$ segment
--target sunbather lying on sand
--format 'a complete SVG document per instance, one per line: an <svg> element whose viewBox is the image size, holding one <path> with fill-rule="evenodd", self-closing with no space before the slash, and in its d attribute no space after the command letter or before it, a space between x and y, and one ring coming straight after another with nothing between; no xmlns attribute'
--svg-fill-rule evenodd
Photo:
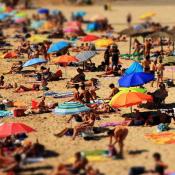
<svg viewBox="0 0 175 175"><path fill-rule="evenodd" d="M33 84L31 88L26 87L22 85L19 86L14 92L20 93L19 92L33 91L39 91L39 89L40 85L37 84Z"/></svg>
<svg viewBox="0 0 175 175"><path fill-rule="evenodd" d="M74 127L74 130L72 139L75 140L75 139L79 132L86 130L88 127L93 127L95 123L96 117L94 113L88 113L89 115L86 121Z"/></svg>
<svg viewBox="0 0 175 175"><path fill-rule="evenodd" d="M9 72L5 73L4 72L4 76L6 74L18 73L22 71L21 70L23 69L23 63L24 62L20 61L16 63L13 63L13 64Z"/></svg>

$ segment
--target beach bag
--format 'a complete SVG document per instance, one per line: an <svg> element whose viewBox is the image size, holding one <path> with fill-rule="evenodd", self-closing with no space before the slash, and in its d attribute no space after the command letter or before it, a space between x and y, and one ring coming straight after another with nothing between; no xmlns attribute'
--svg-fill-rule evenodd
<svg viewBox="0 0 175 175"><path fill-rule="evenodd" d="M169 87L174 87L174 84L172 79L168 79L166 82L166 85Z"/></svg>
<svg viewBox="0 0 175 175"><path fill-rule="evenodd" d="M5 110L5 105L4 104L0 104L0 110Z"/></svg>
<svg viewBox="0 0 175 175"><path fill-rule="evenodd" d="M168 124L160 123L157 127L157 131L159 132L168 131L169 129L169 128Z"/></svg>
<svg viewBox="0 0 175 175"><path fill-rule="evenodd" d="M132 167L129 172L129 175L139 175L144 173L145 171L145 167Z"/></svg>
<svg viewBox="0 0 175 175"><path fill-rule="evenodd" d="M25 109L19 108L15 109L14 109L13 113L14 117L18 117L25 116Z"/></svg>

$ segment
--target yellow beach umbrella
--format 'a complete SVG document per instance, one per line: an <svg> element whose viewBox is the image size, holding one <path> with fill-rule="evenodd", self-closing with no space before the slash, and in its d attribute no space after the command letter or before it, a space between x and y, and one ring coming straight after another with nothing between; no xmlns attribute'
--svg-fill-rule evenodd
<svg viewBox="0 0 175 175"><path fill-rule="evenodd" d="M157 14L154 12L148 12L146 13L145 13L142 15L140 17L141 20L146 20L151 18Z"/></svg>
<svg viewBox="0 0 175 175"><path fill-rule="evenodd" d="M99 47L106 47L110 45L114 44L114 41L110 39L98 39L95 43L96 46Z"/></svg>
<svg viewBox="0 0 175 175"><path fill-rule="evenodd" d="M47 40L47 35L34 35L30 37L29 40L30 42L35 43L39 43L44 41Z"/></svg>

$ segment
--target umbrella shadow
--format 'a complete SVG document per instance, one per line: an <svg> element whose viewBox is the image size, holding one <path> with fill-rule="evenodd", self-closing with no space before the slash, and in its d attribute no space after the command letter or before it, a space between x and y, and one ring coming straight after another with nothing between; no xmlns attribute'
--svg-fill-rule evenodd
<svg viewBox="0 0 175 175"><path fill-rule="evenodd" d="M26 172L32 172L33 175L33 172L43 170L52 170L53 168L53 166L48 165L46 166L41 166L35 167L21 168L20 170L20 174L22 174ZM41 174L43 173L38 173ZM29 174L31 175L31 173Z"/></svg>
<svg viewBox="0 0 175 175"><path fill-rule="evenodd" d="M43 157L45 158L49 158L58 157L59 155L60 154L56 152L51 150L45 150Z"/></svg>
<svg viewBox="0 0 175 175"><path fill-rule="evenodd" d="M109 137L106 135L96 135L92 137L84 137L84 140L89 141L98 141L102 139L103 138Z"/></svg>
<svg viewBox="0 0 175 175"><path fill-rule="evenodd" d="M138 155L149 151L146 149L142 149L140 150L132 150L128 151L128 154L133 155Z"/></svg>

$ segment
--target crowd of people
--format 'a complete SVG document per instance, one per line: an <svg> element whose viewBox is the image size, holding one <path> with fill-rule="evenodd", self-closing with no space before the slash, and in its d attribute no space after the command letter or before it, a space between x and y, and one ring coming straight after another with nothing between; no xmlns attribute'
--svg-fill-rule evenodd
<svg viewBox="0 0 175 175"><path fill-rule="evenodd" d="M142 42L138 39L134 39L132 53L128 56L143 57L140 61L139 66L143 67L143 72L154 75L155 79L150 82L150 90L146 94L152 96L152 101L149 101L145 104L138 104L132 113L121 115L121 109L112 106L109 102L121 93L121 88L113 83L108 83L108 89L100 83L107 77L125 77L127 67L122 62L122 55L119 44L115 42L127 42L127 36L111 36L113 29L108 23L108 19L96 20L100 27L99 31L105 31L111 34L98 37L104 39L112 39L113 43L108 45L103 49L96 48L95 44L87 42L82 42L81 45L74 43L86 34L81 24L87 23L82 16L76 17L72 12L71 17L74 25L78 25L78 32L72 34L64 32L68 21L62 12L57 10L50 13L49 11L43 15L39 14L34 14L19 25L10 18L2 22L2 28L0 32L0 41L6 43L8 37L5 31L10 27L15 28L15 35L11 37L18 39L19 45L14 44L13 50L15 57L21 57L20 61L10 63L10 67L7 72L3 71L0 77L0 91L7 92L17 95L19 92L21 96L29 94L32 96L34 91L37 94L42 92L42 95L30 101L30 105L22 106L15 105L16 99L9 100L2 95L0 102L0 107L1 111L7 111L13 109L14 116L19 117L24 117L33 116L39 114L52 113L55 108L59 107L60 103L54 100L48 103L47 93L52 93L52 84L59 82L65 84L65 88L73 90L71 97L63 97L67 103L76 102L87 107L89 111L71 114L69 119L65 122L66 126L56 133L54 135L55 140L65 136L71 136L74 141L81 137L86 141L98 139L104 139L99 134L104 133L104 138L110 140L105 148L107 151L106 158L117 160L125 158L125 141L129 136L131 126L137 127L142 126L148 127L162 124L167 126L168 130L172 120L175 121L174 112L170 111L165 112L160 109L166 106L166 99L169 94L164 79L164 66L163 59L165 55L171 55L172 51L170 48L171 41L156 40L147 38ZM0 139L0 172L10 175L17 175L21 173L25 164L29 163L31 159L37 161L41 158L46 157L46 149L44 145L40 144L38 140L34 143L28 141L27 135L23 133L21 134L16 134ZM94 168L91 163L83 152L76 152L74 156L74 161L69 164L67 162L59 164L50 175L74 175L72 174L98 175L102 174L99 169ZM81 68L81 64L77 64L70 62L57 65L52 65L52 58L64 55L69 56L74 56L75 52L83 52L86 51L92 51L100 55L102 62L98 65L90 59L85 60ZM169 167L161 160L161 154L156 152L153 156L155 163L155 168L149 171L144 167L132 167L129 172L129 175L146 174L150 174L165 175L165 170ZM73 41L69 46L51 54L47 52L51 47L53 39L64 39ZM105 119L105 117L110 118L112 113L119 114L122 119L122 124L105 127L99 126L98 122ZM23 59L29 60L42 57L47 63L34 65L34 70L25 71L24 67L24 63ZM63 66L71 67L74 70L76 66L76 73L71 75L70 79L64 81L65 76L62 71ZM34 42L30 41L33 35L44 35L47 34L48 38L40 42ZM31 28L32 22L46 22L44 26L37 29ZM132 18L131 13L127 15L127 23L131 28ZM150 24L146 23L145 25L149 25L156 30L162 27L158 24ZM163 44L167 46L169 50L154 50ZM13 78L13 81L9 81L9 77L16 77L20 75L21 83ZM15 1L6 3L11 7L15 6L18 2ZM155 111L142 112L142 108L150 109L155 109ZM104 93L100 96L97 91L103 89ZM145 90L143 83L138 89ZM22 79L29 80L28 85ZM132 63L129 59L127 63ZM154 85L156 80L156 88ZM109 8L105 7L106 11Z"/></svg>

